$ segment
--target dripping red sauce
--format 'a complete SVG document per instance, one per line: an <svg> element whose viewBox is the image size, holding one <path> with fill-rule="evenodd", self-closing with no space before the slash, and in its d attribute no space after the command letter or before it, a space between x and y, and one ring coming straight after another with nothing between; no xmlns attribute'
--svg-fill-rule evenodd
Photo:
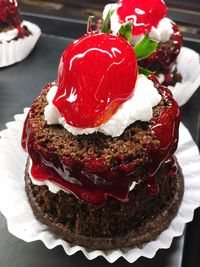
<svg viewBox="0 0 200 267"><path fill-rule="evenodd" d="M180 31L175 23L171 22L172 24L173 33L171 36L169 42L168 40L169 45L167 44L164 48L162 43L161 42L158 46L156 50L152 55L145 59L140 61L140 66L146 68L148 68L155 71L158 64L161 65L162 69L168 71L170 70L180 51L182 44L182 37ZM170 46L170 47L167 46L171 45Z"/></svg>
<svg viewBox="0 0 200 267"><path fill-rule="evenodd" d="M167 84L171 84L173 81L173 72L172 74L169 70L168 72L163 73L164 77L164 79L163 83Z"/></svg>
<svg viewBox="0 0 200 267"><path fill-rule="evenodd" d="M18 12L18 6L17 1L13 0L0 0L0 23L6 24L5 23L9 22L7 21L12 21L12 23L17 29L20 37L24 37L24 33L22 28L20 24Z"/></svg>
<svg viewBox="0 0 200 267"><path fill-rule="evenodd" d="M170 165L169 176L171 176L171 177L175 175L176 174L178 169L174 158L172 155L166 162L166 164L169 164Z"/></svg>
<svg viewBox="0 0 200 267"><path fill-rule="evenodd" d="M93 205L101 205L106 202L107 196L112 196L121 201L128 201L128 189L132 181L132 177L135 171L129 172L129 168L132 169L139 163L134 163L128 166L122 166L120 171L115 169L109 170L106 166L104 169L105 161L102 159L100 160L93 158L83 161L84 168L81 167L80 162L70 159L65 159L61 162L53 161L51 162L46 159L33 148L34 130L29 124L29 120L26 118L22 139L22 145L25 150L27 150L32 162L31 172L31 176L35 178L39 181L43 181L48 180L58 185L63 189L73 194L80 199L80 200ZM97 171L101 168L101 172Z"/></svg>
<svg viewBox="0 0 200 267"><path fill-rule="evenodd" d="M160 142L159 149L150 144L147 148L150 157L152 161L149 165L149 174L147 177L147 186L149 194L158 194L159 189L156 185L156 180L155 176L160 167L163 162L167 159L175 152L177 148L178 140L180 117L180 110L177 104L174 100L170 91L166 88L162 86L157 82L155 77L153 76L149 78L154 81L154 84L160 94L162 94L166 100L166 105L164 110L159 116L152 119L152 131L156 137Z"/></svg>
<svg viewBox="0 0 200 267"><path fill-rule="evenodd" d="M29 117L27 116L24 127L22 139L22 146L27 151L32 161L31 174L36 180L41 181L49 180L58 185L65 190L73 194L82 201L94 205L103 205L109 195L121 201L127 201L128 199L130 185L132 184L133 178L136 174L137 168L140 162L138 161L131 163L128 165L122 164L120 169L108 169L103 159L96 159L93 157L87 161L83 161L81 166L80 162L70 159L63 159L63 161L48 160L48 155L41 155L33 147L35 131L34 127L30 125ZM160 142L159 148L152 145L147 145L146 150L151 160L148 167L148 174L146 177L147 192L151 195L157 194L159 190L157 185L155 176L161 165L165 163L176 150L178 139L178 132L180 117L179 107L173 99L169 90L159 85L157 81L152 76L151 78L155 85L166 100L166 105L165 107L158 117L154 117L151 122L151 131ZM173 174L173 165L170 171ZM123 157L121 159L123 163Z"/></svg>

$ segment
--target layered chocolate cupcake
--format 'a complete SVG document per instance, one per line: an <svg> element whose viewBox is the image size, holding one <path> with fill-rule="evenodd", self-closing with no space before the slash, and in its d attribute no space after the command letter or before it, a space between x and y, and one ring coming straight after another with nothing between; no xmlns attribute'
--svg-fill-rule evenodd
<svg viewBox="0 0 200 267"><path fill-rule="evenodd" d="M103 14L104 21L110 17L110 28L112 33L117 34L122 25L128 22L132 22L132 40L131 38L132 45L136 45L144 36L147 31L151 39L156 40L158 44L157 50L152 55L145 59L140 61L140 66L147 68L152 71L156 72L157 75L160 75L160 81L165 85L173 85L177 82L181 82L181 75L177 72L176 63L176 59L180 51L182 44L182 39L180 31L175 23L170 19L166 17L167 13L167 8L163 0L147 0L143 1L137 0L121 0L114 4L110 4L105 7Z"/></svg>
<svg viewBox="0 0 200 267"><path fill-rule="evenodd" d="M123 37L104 33L97 34L93 32L85 35L71 44L63 53L58 70L58 80L47 85L32 105L25 122L22 143L29 155L25 173L26 192L36 218L48 226L53 231L67 241L93 249L109 249L133 246L152 240L167 227L177 213L183 194L183 179L180 168L173 156L177 146L180 117L179 108L168 89L160 85L155 77L147 77L142 74L138 74L136 55L131 45Z"/></svg>
<svg viewBox="0 0 200 267"><path fill-rule="evenodd" d="M16 0L0 0L0 67L5 67L20 61L28 55L35 45L39 37L41 32L38 26L27 21L24 21L19 12L18 4Z"/></svg>

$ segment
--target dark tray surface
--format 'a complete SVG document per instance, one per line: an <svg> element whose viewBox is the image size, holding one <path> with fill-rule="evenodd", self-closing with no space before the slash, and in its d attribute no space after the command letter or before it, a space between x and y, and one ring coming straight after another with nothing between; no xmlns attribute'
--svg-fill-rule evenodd
<svg viewBox="0 0 200 267"><path fill-rule="evenodd" d="M76 253L75 255L69 256L65 254L64 250L60 246L55 248L51 250L47 249L41 241L37 241L30 243L26 243L20 240L8 233L5 220L0 214L0 267L37 267L35 266L43 267L62 267L66 266L73 267L98 267L102 266L107 267L111 266L116 267L125 267L132 266L127 262L121 258L111 265L103 257L99 257L91 261L87 260L85 256L80 252ZM182 253L180 249L183 245L183 238L175 238L173 242L171 247L167 250L159 250L156 255L153 259L141 258L139 260L132 264L135 267L177 267L181 266L181 257Z"/></svg>
<svg viewBox="0 0 200 267"><path fill-rule="evenodd" d="M21 63L0 70L0 130L4 129L6 122L12 120L13 115L17 113L22 113L24 107L30 106L33 100L39 93L45 84L55 79L57 75L57 68L60 56L62 52L72 39L43 34L31 55ZM52 250L48 250L41 242L33 242L28 244L16 238L8 233L5 219L0 214L0 267L9 267L46 266L50 267L55 266L101 266L99 265L110 266L102 257L89 262L81 253L71 256L67 256L62 248L58 247ZM146 266L177 267L181 266L184 236L174 239L170 249L164 250L159 250L155 257L150 260L145 258L141 258L133 265L137 267ZM200 94L199 90L183 108L183 121L189 129L195 141L199 143L199 123L198 125L200 110L199 104ZM113 266L128 266L128 263L120 258ZM197 50L198 50L198 44L190 41L185 44ZM52 25L51 34L57 28ZM190 255L194 257L194 250L190 250ZM83 27L76 22L74 27ZM193 245L189 237L190 249ZM190 262L186 256L185 263ZM60 24L56 20L55 25ZM191 227L192 231L194 228L191 223ZM68 36L73 37L69 32ZM70 31L73 32L73 26ZM185 267L191 265L183 265ZM194 267L200 265L192 265ZM196 252L195 256L199 255ZM71 23L70 27L74 25ZM195 248L197 248L198 243Z"/></svg>
<svg viewBox="0 0 200 267"><path fill-rule="evenodd" d="M3 129L6 122L12 120L12 116L17 113L22 113L24 107L30 106L32 102L37 96L46 83L50 82L56 79L57 75L57 68L59 61L60 56L62 52L65 48L70 43L69 39L65 38L50 36L43 34L39 40L36 47L29 57L22 62L12 66L4 68L0 70L0 129Z"/></svg>

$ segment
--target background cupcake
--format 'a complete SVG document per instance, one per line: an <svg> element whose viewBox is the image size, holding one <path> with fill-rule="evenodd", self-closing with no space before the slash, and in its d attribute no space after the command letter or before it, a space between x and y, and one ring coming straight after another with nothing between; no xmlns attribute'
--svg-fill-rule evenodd
<svg viewBox="0 0 200 267"><path fill-rule="evenodd" d="M176 64L176 59L180 51L182 44L182 39L181 34L177 26L173 21L166 17L167 13L167 8L164 2L160 0L151 1L151 0L142 1L136 0L121 0L115 4L109 4L105 6L103 13L103 18L105 22L107 16L110 16L110 26L112 33L117 34L121 26L130 21L132 22L132 37L131 41L132 45L135 45L142 40L146 32L148 32L151 39L155 40L159 43L156 51L150 57L140 61L140 66L154 71L158 74L163 74L162 79L163 84L168 85L172 85L181 80L181 75L177 73Z"/></svg>
<svg viewBox="0 0 200 267"><path fill-rule="evenodd" d="M27 21L24 21L19 12L18 3L14 0L0 0L0 67L3 67L11 65L20 61L27 57L31 51L34 47L41 33L41 31L38 26Z"/></svg>

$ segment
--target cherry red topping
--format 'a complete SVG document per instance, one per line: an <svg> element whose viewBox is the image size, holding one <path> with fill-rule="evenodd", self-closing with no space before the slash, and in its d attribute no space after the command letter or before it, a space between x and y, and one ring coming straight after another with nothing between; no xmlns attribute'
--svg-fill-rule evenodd
<svg viewBox="0 0 200 267"><path fill-rule="evenodd" d="M68 124L77 127L85 128L88 127L95 127L107 121L123 102L130 98L133 94L137 75L137 64L135 52L131 46L123 37L100 33L101 34L87 34L71 44L64 52L61 58L58 70L58 89L55 97L53 103L57 108Z"/></svg>
<svg viewBox="0 0 200 267"><path fill-rule="evenodd" d="M167 10L165 3L161 0L144 0L146 1L138 0L122 0L118 2L119 6L117 10L117 13L119 17L120 23L124 23L131 20L133 23L133 27L132 31L133 35L135 35L144 34L147 30L148 32L151 30L152 26L157 26L160 20L166 16Z"/></svg>
<svg viewBox="0 0 200 267"><path fill-rule="evenodd" d="M5 23L9 20L12 21L13 25L17 28L18 31L20 36L23 37L24 35L23 31L20 25L20 23L18 17L18 4L16 0L0 0L0 22Z"/></svg>

